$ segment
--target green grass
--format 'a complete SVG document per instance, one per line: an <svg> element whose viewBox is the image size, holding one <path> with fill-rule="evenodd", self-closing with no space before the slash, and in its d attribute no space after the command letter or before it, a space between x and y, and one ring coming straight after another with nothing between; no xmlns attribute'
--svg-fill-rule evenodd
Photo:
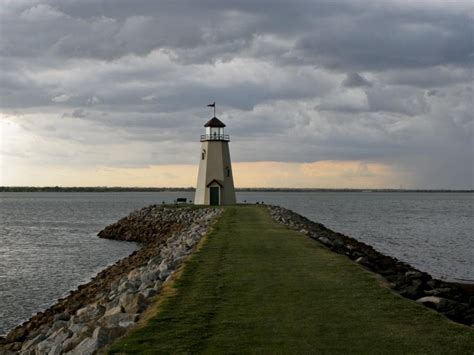
<svg viewBox="0 0 474 355"><path fill-rule="evenodd" d="M405 299L380 286L375 277L345 257L332 253L313 240L273 222L265 208L252 206L228 207L202 249L195 254L186 266L182 276L176 283L176 294L163 304L159 314L147 322L145 326L134 331L111 348L110 353L256 353L279 354L322 353L363 354L419 354L472 354L474 349L474 330L456 324L431 310Z"/></svg>

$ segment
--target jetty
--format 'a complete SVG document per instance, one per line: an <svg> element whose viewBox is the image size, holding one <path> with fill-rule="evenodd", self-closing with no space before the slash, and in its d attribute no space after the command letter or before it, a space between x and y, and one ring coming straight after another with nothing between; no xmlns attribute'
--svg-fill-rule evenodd
<svg viewBox="0 0 474 355"><path fill-rule="evenodd" d="M284 208L260 204L206 207L184 205L172 206L150 206L134 212L100 232L101 237L143 243L141 249L103 271L93 280L15 329L0 342L0 354L64 353L70 354L185 353L316 353L367 354L410 353L471 354L474 347L474 329L472 325L472 296L458 287L435 279L346 236L341 235Z"/></svg>
<svg viewBox="0 0 474 355"><path fill-rule="evenodd" d="M436 312L399 296L386 287L378 277L347 258L333 253L319 243L272 220L265 207L244 206L240 207L227 207L225 212L206 239L202 247L186 264L182 274L173 286L175 290L166 301L155 306L156 314L109 349L110 353L346 353L470 353L474 347L474 330L452 322Z"/></svg>

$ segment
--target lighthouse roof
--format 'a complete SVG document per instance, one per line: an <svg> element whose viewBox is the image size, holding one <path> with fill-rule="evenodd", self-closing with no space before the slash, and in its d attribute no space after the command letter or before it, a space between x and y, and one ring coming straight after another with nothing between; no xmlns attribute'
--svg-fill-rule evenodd
<svg viewBox="0 0 474 355"><path fill-rule="evenodd" d="M204 126L205 127L225 127L226 125L216 117L212 117Z"/></svg>

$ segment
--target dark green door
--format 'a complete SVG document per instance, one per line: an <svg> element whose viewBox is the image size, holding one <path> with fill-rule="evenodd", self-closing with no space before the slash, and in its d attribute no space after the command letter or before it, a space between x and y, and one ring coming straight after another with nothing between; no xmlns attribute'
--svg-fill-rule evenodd
<svg viewBox="0 0 474 355"><path fill-rule="evenodd" d="M210 205L219 205L219 187L210 187Z"/></svg>

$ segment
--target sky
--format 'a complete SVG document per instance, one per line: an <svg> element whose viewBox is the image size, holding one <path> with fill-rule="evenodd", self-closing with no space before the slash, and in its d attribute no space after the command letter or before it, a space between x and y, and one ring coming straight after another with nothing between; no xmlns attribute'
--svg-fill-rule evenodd
<svg viewBox="0 0 474 355"><path fill-rule="evenodd" d="M217 101L217 116L227 125L235 183L238 187L380 188L474 189L473 80L474 42L474 4L463 0L273 0L179 0L167 1L145 0L0 0L0 186L195 186L200 152L199 135L204 133L203 124L213 115L207 104Z"/></svg>

